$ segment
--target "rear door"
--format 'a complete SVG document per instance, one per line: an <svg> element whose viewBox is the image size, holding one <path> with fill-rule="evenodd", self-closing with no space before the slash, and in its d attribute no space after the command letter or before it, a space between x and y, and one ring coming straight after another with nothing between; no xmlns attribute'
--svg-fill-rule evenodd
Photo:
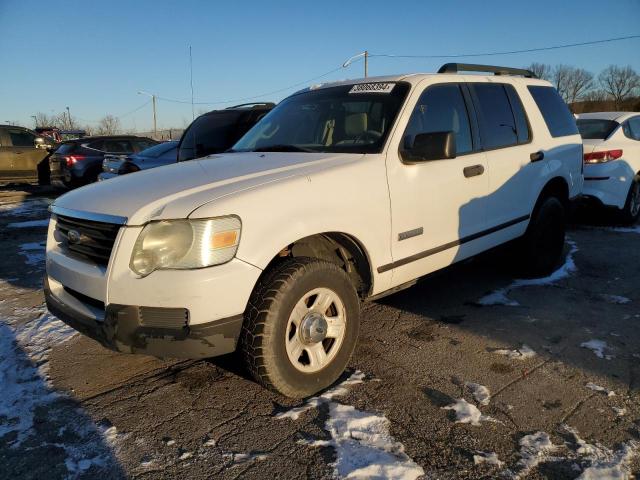
<svg viewBox="0 0 640 480"><path fill-rule="evenodd" d="M36 148L35 143L36 135L28 130L20 128L8 128L5 132L10 144L10 154L12 157L12 176L19 177L37 177L37 171L38 165L48 154L47 150Z"/></svg>
<svg viewBox="0 0 640 480"><path fill-rule="evenodd" d="M498 228L508 237L519 231L519 227L509 230L504 230L516 225L524 228L532 207L531 198L536 187L536 178L541 177L544 167L544 162L531 162L531 154L542 147L533 141L526 115L521 100L512 84L477 81L468 83L478 119L482 147L487 157L489 180L487 199L487 224L489 228Z"/></svg>

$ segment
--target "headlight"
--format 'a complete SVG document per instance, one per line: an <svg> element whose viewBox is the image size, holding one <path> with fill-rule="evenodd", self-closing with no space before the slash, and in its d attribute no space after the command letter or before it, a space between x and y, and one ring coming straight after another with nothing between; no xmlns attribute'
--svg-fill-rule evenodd
<svg viewBox="0 0 640 480"><path fill-rule="evenodd" d="M239 243L241 228L240 218L233 216L208 219L182 220L171 220L152 222L145 226L135 243L129 267L138 275L145 276L159 269L195 269L225 263L231 260L235 256Z"/></svg>

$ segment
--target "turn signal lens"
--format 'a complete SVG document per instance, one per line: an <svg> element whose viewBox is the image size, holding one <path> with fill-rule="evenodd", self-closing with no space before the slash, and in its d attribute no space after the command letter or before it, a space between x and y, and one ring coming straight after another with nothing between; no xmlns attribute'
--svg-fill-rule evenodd
<svg viewBox="0 0 640 480"><path fill-rule="evenodd" d="M215 250L219 249L232 247L237 244L238 234L238 230L229 230L231 231L220 232L216 233L212 236L211 247Z"/></svg>
<svg viewBox="0 0 640 480"><path fill-rule="evenodd" d="M621 158L623 154L623 149L614 149L616 150L598 151L584 154L584 163L591 164L600 163L604 163Z"/></svg>

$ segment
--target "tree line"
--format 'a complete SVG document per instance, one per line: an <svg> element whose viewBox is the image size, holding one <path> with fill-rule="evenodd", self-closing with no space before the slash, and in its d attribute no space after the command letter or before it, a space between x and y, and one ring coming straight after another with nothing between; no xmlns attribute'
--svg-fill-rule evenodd
<svg viewBox="0 0 640 480"><path fill-rule="evenodd" d="M63 130L85 130L88 135L114 135L122 132L120 121L118 118L112 115L105 115L94 125L82 125L79 120L66 111L56 114L47 114L39 111L34 117L36 127L54 127Z"/></svg>
<svg viewBox="0 0 640 480"><path fill-rule="evenodd" d="M611 65L600 72L597 76L587 70L563 64L553 66L541 63L532 63L528 68L539 78L550 81L568 104L573 105L579 102L610 103L616 110L620 110L628 106L629 101L636 99L640 96L640 75L630 66L622 66Z"/></svg>

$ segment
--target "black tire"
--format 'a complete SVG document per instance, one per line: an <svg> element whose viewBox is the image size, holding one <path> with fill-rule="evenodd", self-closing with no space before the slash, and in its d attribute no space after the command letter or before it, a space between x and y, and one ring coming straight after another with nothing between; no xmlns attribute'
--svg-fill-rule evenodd
<svg viewBox="0 0 640 480"><path fill-rule="evenodd" d="M625 205L621 212L621 221L626 224L630 225L636 222L640 216L640 177L636 176L633 180L628 193Z"/></svg>
<svg viewBox="0 0 640 480"><path fill-rule="evenodd" d="M565 240L565 209L561 200L553 196L549 196L540 200L534 211L526 232L521 241L520 253L525 275L532 277L539 277L551 274L559 264L563 252Z"/></svg>
<svg viewBox="0 0 640 480"><path fill-rule="evenodd" d="M322 260L301 257L286 260L261 279L253 292L246 311L239 346L247 368L257 382L269 389L293 398L302 398L307 397L333 384L344 371L355 348L359 329L360 303L357 293L346 272L336 265ZM339 296L344 306L346 314L346 329L344 338L333 360L320 370L313 373L302 372L294 366L288 356L285 343L288 321L295 305L309 292L317 288L328 288Z"/></svg>

